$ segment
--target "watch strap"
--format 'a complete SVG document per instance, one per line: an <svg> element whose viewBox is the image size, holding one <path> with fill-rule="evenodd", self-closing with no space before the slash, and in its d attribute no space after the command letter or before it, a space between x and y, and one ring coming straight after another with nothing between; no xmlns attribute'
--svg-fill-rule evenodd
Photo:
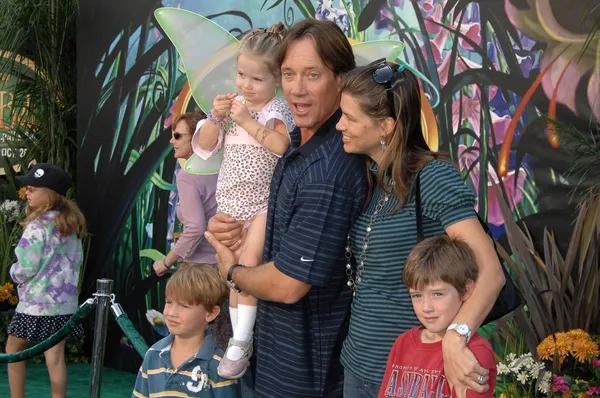
<svg viewBox="0 0 600 398"><path fill-rule="evenodd" d="M244 265L240 264L233 264L229 269L227 274L226 283L231 290L237 293L241 293L241 290L235 283L232 278L233 272L236 268L240 267L244 267Z"/></svg>
<svg viewBox="0 0 600 398"><path fill-rule="evenodd" d="M472 336L472 332L469 326L466 324L452 323L454 324L449 325L447 329L447 331L455 331L458 335L466 338L466 341L468 344ZM466 334L459 332L458 327L460 326L464 326L468 329Z"/></svg>

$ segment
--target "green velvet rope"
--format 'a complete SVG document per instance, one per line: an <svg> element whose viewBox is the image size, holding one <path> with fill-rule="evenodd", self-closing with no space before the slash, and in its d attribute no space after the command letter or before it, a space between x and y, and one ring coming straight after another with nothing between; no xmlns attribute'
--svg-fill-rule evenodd
<svg viewBox="0 0 600 398"><path fill-rule="evenodd" d="M95 305L86 302L78 309L76 313L72 315L65 325L50 337L34 346L19 352L8 354L0 354L0 363L7 363L20 362L31 358L41 354L65 339L86 316L91 312Z"/></svg>
<svg viewBox="0 0 600 398"><path fill-rule="evenodd" d="M124 312L115 319L135 349L142 358L144 357L149 348L142 336L139 333L129 319L127 315Z"/></svg>

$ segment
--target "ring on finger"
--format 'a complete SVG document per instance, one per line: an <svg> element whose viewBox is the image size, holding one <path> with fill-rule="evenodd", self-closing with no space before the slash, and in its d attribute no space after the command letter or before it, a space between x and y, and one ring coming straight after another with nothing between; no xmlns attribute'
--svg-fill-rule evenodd
<svg viewBox="0 0 600 398"><path fill-rule="evenodd" d="M481 385L485 384L485 377L481 375L479 375L477 379L477 383Z"/></svg>

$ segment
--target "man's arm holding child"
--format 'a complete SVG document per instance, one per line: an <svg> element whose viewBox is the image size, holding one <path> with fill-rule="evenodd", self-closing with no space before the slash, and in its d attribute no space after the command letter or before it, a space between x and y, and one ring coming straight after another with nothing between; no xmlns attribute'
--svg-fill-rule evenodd
<svg viewBox="0 0 600 398"><path fill-rule="evenodd" d="M335 258L343 252L352 217L359 207L353 195L329 181L317 181L308 183L299 190L293 210L294 215L286 234L281 239L281 246L272 261L257 267L238 267L233 272L232 279L242 291L260 299L290 304L298 301L308 293L312 286L326 286L333 274L337 273ZM205 234L208 242L216 249L216 257L221 276L225 278L231 266L237 262L234 254L209 232ZM302 246L296 243L303 242Z"/></svg>
<svg viewBox="0 0 600 398"><path fill-rule="evenodd" d="M239 267L234 270L232 274L232 279L243 292L262 300L291 304L298 301L307 294L311 287L311 285L288 276L281 272L275 267L274 262L270 262L256 267ZM226 279L230 267L237 261L234 253L216 239L211 233L207 232L205 236L207 240L215 249L217 253L217 262L219 266L219 271L222 278Z"/></svg>

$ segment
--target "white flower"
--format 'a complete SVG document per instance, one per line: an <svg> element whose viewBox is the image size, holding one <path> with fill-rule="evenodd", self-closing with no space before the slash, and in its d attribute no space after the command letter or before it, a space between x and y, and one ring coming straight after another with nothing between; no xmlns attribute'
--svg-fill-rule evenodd
<svg viewBox="0 0 600 398"><path fill-rule="evenodd" d="M513 353L509 353L506 357L506 362L511 362L515 360L516 359L516 355Z"/></svg>
<svg viewBox="0 0 600 398"><path fill-rule="evenodd" d="M500 375L509 373L510 371L506 364L499 362L497 365L497 374Z"/></svg>
<svg viewBox="0 0 600 398"><path fill-rule="evenodd" d="M526 383L528 379L528 375L525 373L519 373L517 376L517 380L521 382L522 384L526 384Z"/></svg>
<svg viewBox="0 0 600 398"><path fill-rule="evenodd" d="M518 360L520 359L515 359L517 360L514 360L508 365L511 371L516 374L517 373L520 371L522 365L522 361Z"/></svg>
<svg viewBox="0 0 600 398"><path fill-rule="evenodd" d="M548 371L545 371L545 372L542 379L544 383L545 382L550 383L550 382L552 378L552 373Z"/></svg>
<svg viewBox="0 0 600 398"><path fill-rule="evenodd" d="M5 200L0 206L0 213L5 216L8 221L14 221L18 220L20 216L21 208L19 202L15 200Z"/></svg>
<svg viewBox="0 0 600 398"><path fill-rule="evenodd" d="M533 379L537 379L539 375L539 371L540 371L537 367L530 370L530 375L532 378Z"/></svg>
<svg viewBox="0 0 600 398"><path fill-rule="evenodd" d="M550 390L551 387L550 382L546 381L543 381L539 384L538 389L539 391L545 394L548 394Z"/></svg>
<svg viewBox="0 0 600 398"><path fill-rule="evenodd" d="M153 309L146 311L146 317L149 323L154 326L155 325L159 327L162 327L165 323L164 317L160 312Z"/></svg>
<svg viewBox="0 0 600 398"><path fill-rule="evenodd" d="M541 372L545 370L545 366L543 363L537 362L534 361L530 371L532 378L537 379L540 373Z"/></svg>

